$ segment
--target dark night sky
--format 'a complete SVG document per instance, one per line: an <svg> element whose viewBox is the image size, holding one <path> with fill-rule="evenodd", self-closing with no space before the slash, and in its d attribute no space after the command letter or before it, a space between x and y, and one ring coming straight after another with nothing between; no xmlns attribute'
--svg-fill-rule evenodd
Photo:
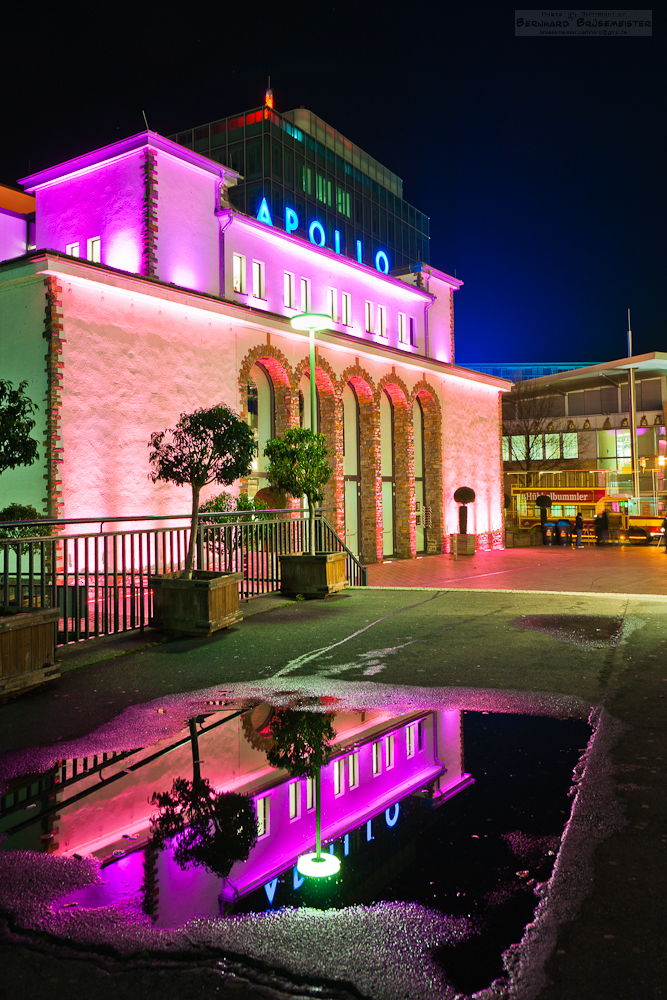
<svg viewBox="0 0 667 1000"><path fill-rule="evenodd" d="M632 307L635 353L666 349L665 282L665 47L659 18L652 38L514 38L513 8L502 4L293 3L213 4L207 0L183 5L120 2L102 7L64 0L57 7L37 5L34 16L8 15L3 20L0 180L12 184L20 176L143 129L142 108L152 129L165 134L262 104L266 75L271 74L277 111L306 106L404 178L404 197L431 217L431 262L466 282L456 297L457 361L597 361L626 356L626 307Z"/></svg>

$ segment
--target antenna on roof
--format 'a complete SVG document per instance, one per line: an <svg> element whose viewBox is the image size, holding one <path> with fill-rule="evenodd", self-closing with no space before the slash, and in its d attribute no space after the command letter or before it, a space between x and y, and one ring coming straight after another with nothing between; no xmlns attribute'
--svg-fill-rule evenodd
<svg viewBox="0 0 667 1000"><path fill-rule="evenodd" d="M149 131L149 128L147 120L145 113L146 112L142 110L142 113L147 131Z"/></svg>
<svg viewBox="0 0 667 1000"><path fill-rule="evenodd" d="M273 108L273 93L271 88L270 79L269 75L267 89L265 93L265 106L269 108Z"/></svg>

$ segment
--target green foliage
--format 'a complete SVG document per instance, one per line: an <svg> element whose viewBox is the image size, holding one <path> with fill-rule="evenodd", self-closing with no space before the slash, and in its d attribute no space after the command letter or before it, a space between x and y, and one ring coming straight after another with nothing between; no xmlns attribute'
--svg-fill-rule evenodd
<svg viewBox="0 0 667 1000"><path fill-rule="evenodd" d="M0 510L0 522L7 521L26 521L47 519L32 506L12 503ZM17 538L47 536L51 534L52 529L51 525L18 525L14 527L0 527L0 538Z"/></svg>
<svg viewBox="0 0 667 1000"><path fill-rule="evenodd" d="M36 411L37 407L24 392L28 381L22 381L16 390L11 382L0 379L0 474L6 470L33 464L38 456L37 443L30 433L36 424L31 415Z"/></svg>
<svg viewBox="0 0 667 1000"><path fill-rule="evenodd" d="M226 492L222 492L204 503L199 507L200 519L203 523L219 524L226 523L234 524L243 521L252 521L269 520L272 516L262 513L269 507L265 501L249 498L247 494L242 493L237 497ZM223 514L246 511L249 515L230 517L220 516L212 518L206 518L207 513Z"/></svg>
<svg viewBox="0 0 667 1000"><path fill-rule="evenodd" d="M249 474L256 446L251 428L223 403L208 409L202 408L190 414L182 414L176 427L152 434L149 442L150 454L149 459L153 467L150 476L153 482L161 480L181 485L189 484L192 489L192 510L190 540L185 562L184 579L191 579L198 523L199 495L202 488L214 482L223 485L230 485L240 477Z"/></svg>
<svg viewBox="0 0 667 1000"><path fill-rule="evenodd" d="M161 848L173 838L178 838L174 848L174 859L183 870L192 865L203 866L220 877L226 877L235 861L246 861L257 839L257 820L252 802L245 796L233 793L216 793L204 778L192 783L179 777L174 780L170 791L152 794L151 804L158 806L160 812L151 818L151 843L156 848Z"/></svg>
<svg viewBox="0 0 667 1000"><path fill-rule="evenodd" d="M190 414L182 414L175 428L151 434L149 446L151 450L149 459L153 467L150 477L154 482L161 480L200 489L213 482L229 486L240 477L248 474L256 449L252 429L223 403L208 409L201 408Z"/></svg>
<svg viewBox="0 0 667 1000"><path fill-rule="evenodd" d="M329 745L335 737L332 721L335 713L324 713L283 708L276 711L269 726L274 742L273 746L267 751L267 759L272 766L287 769L292 776L303 776L314 777L317 770L328 763L332 752Z"/></svg>
<svg viewBox="0 0 667 1000"><path fill-rule="evenodd" d="M269 460L267 478L274 488L295 498L306 496L310 507L324 499L323 488L330 478L332 471L326 460L327 456L325 435L317 434L306 428L292 428L287 430L283 438L275 438L268 441L263 453Z"/></svg>

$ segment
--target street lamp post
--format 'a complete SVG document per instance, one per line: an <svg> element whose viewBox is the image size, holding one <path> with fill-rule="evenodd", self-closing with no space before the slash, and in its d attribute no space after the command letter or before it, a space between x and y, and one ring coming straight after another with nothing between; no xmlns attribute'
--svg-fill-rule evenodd
<svg viewBox="0 0 667 1000"><path fill-rule="evenodd" d="M316 415L317 398L316 393L315 358L315 342L314 337L315 333L327 329L331 322L331 318L324 314L305 313L294 316L291 320L291 326L295 329L309 332L310 381L310 429L315 433L317 432Z"/></svg>

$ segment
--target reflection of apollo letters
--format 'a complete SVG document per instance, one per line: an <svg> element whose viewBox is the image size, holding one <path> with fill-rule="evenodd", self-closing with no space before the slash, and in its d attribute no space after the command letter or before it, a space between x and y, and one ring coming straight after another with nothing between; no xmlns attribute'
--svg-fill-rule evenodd
<svg viewBox="0 0 667 1000"><path fill-rule="evenodd" d="M362 843L370 843L382 829L400 825L400 799L417 792L434 803L448 799L471 782L471 777L463 772L460 710L412 713L392 718L388 712L340 713L334 717L335 738L333 759L322 771L322 836L325 846L340 838L335 851L343 860L352 851L350 832L362 828ZM259 837L246 862L235 864L222 887L222 899L233 900L263 886L270 901L278 875L294 866L299 855L311 848L315 837L314 783L308 778L295 779L269 766L260 745L265 726L254 741L259 750L244 738L239 717L227 712L206 717L199 739L202 774L217 792L233 791L250 795L256 804ZM107 770L124 774L112 785L100 787L99 774L89 775L61 794L58 843L54 854L92 854L111 859L114 850L127 849L131 838L139 845L147 838L152 807L147 803L153 791L169 788L175 775L188 776L192 768L191 749L185 731L182 739L166 741L140 751ZM200 867L181 872L167 850L157 857L160 923L168 922L171 909L182 911L184 893L192 896L193 914L214 903L221 893L221 880ZM143 871L140 852L123 857L117 870L125 886L139 891ZM88 789L89 793L67 808L66 800ZM110 887L116 881L115 864L107 870Z"/></svg>
<svg viewBox="0 0 667 1000"><path fill-rule="evenodd" d="M325 228L321 222L314 220L310 225L308 231L310 242L321 248L326 247L327 241ZM285 230L288 235L298 230L300 224L298 215L294 209L287 207L285 211ZM256 216L257 220L273 227L273 221L266 198L263 198ZM382 249L375 254L374 260L376 269L381 273L389 274L389 260L387 255ZM338 229L334 231L334 249L337 254L341 254L341 233ZM359 263L363 263L363 248L361 240L356 240L356 255Z"/></svg>

